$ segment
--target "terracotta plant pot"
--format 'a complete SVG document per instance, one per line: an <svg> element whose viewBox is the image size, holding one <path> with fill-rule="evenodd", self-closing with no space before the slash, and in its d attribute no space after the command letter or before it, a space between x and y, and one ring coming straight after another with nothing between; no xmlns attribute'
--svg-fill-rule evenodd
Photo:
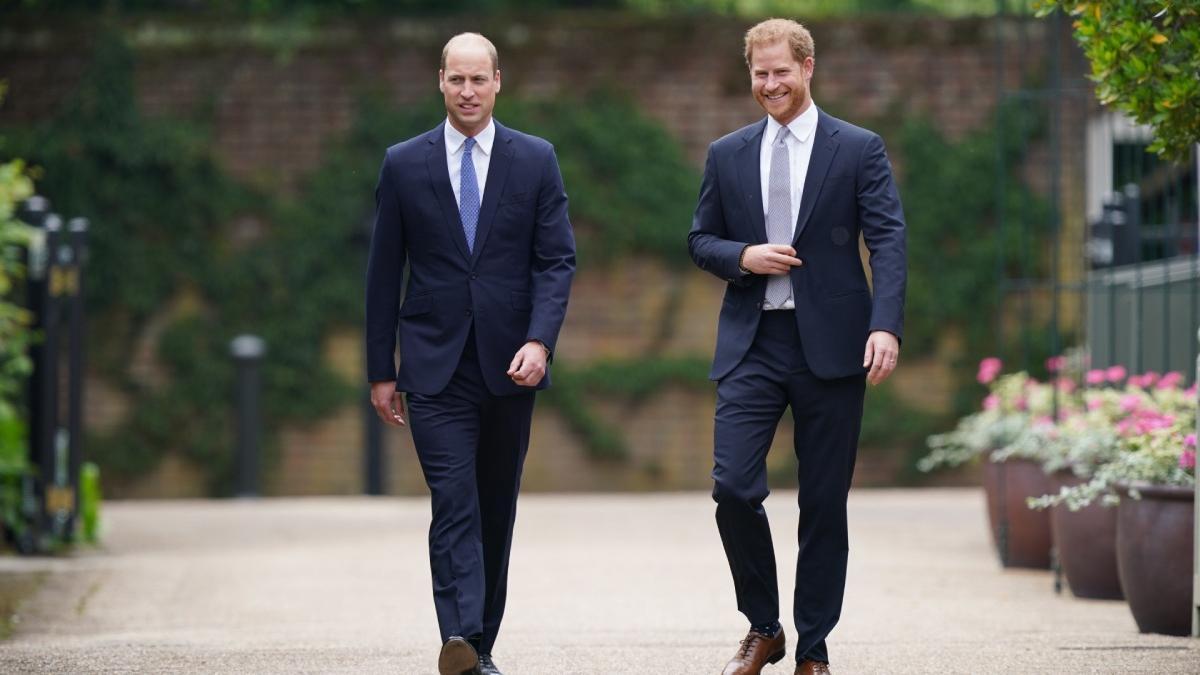
<svg viewBox="0 0 1200 675"><path fill-rule="evenodd" d="M1026 498L1045 495L1052 489L1049 479L1038 464L1029 460L1014 459L999 463L988 460L984 462L984 484L993 539L1003 566L1042 569L1050 568L1051 533L1049 512L1035 511L1026 507Z"/></svg>
<svg viewBox="0 0 1200 675"><path fill-rule="evenodd" d="M1138 488L1142 498L1134 499L1123 489L1117 516L1117 556L1121 584L1140 632L1187 636L1191 631L1194 513L1194 492L1192 488L1152 486Z"/></svg>
<svg viewBox="0 0 1200 675"><path fill-rule="evenodd" d="M1077 511L1071 511L1065 504L1051 508L1051 528L1060 566L1073 594L1079 598L1118 600L1124 599L1117 568L1116 543L1117 509L1103 506L1098 500ZM1082 479L1067 472L1062 472L1051 477L1054 493L1062 488L1082 484Z"/></svg>

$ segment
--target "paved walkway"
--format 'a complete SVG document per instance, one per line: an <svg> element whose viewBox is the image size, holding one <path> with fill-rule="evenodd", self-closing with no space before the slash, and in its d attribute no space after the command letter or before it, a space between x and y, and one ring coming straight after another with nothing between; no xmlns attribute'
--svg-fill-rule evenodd
<svg viewBox="0 0 1200 675"><path fill-rule="evenodd" d="M48 570L38 592L23 605L14 637L0 644L0 673L435 673L437 639L425 550L428 501L420 498L315 498L252 501L114 502L105 506L106 535L104 549L56 560L0 559L0 571ZM1053 594L1049 572L1001 571L986 539L982 497L975 489L854 492L851 501L851 565L843 620L829 640L836 673L1200 673L1200 640L1138 634L1124 603L1083 601ZM509 675L593 673L717 674L746 628L735 605L708 495L689 493L648 495L523 496L513 556L509 609L495 657ZM795 493L779 492L769 499L782 571L794 564ZM791 674L790 659L763 672Z"/></svg>

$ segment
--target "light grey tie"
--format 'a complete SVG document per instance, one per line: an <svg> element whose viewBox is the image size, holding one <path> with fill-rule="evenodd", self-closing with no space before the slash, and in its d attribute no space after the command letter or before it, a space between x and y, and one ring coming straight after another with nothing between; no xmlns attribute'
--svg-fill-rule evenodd
<svg viewBox="0 0 1200 675"><path fill-rule="evenodd" d="M790 161L787 140L789 133L788 127L782 126L772 147L771 161L768 188L768 202L766 218L766 227L768 242L772 244L790 245L793 237L793 226L792 219ZM766 307L778 309L782 307L792 294L792 289L789 275L777 276L773 275L768 277L765 295Z"/></svg>

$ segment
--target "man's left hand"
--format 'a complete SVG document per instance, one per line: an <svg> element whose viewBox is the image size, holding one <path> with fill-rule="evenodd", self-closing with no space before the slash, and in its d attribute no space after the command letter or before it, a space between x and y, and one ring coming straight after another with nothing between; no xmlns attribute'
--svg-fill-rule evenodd
<svg viewBox="0 0 1200 675"><path fill-rule="evenodd" d="M548 354L545 347L539 341L529 341L522 346L513 359L507 372L508 376L517 384L521 386L534 387L540 383L546 372Z"/></svg>
<svg viewBox="0 0 1200 675"><path fill-rule="evenodd" d="M899 342L895 335L885 331L874 331L869 334L865 350L863 368L870 367L867 378L872 385L878 385L888 377L896 367L899 351Z"/></svg>

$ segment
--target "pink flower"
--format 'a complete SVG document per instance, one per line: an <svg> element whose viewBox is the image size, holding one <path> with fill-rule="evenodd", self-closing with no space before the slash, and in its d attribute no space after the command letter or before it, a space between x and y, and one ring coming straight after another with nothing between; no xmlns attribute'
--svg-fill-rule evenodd
<svg viewBox="0 0 1200 675"><path fill-rule="evenodd" d="M998 376L1002 369L1002 362L999 358L993 357L988 357L980 361L977 379L981 384L987 384L991 382Z"/></svg>
<svg viewBox="0 0 1200 675"><path fill-rule="evenodd" d="M1076 387L1076 383L1071 379L1063 377L1058 379L1056 383L1058 391L1069 394L1075 391Z"/></svg>
<svg viewBox="0 0 1200 675"><path fill-rule="evenodd" d="M1057 356L1049 357L1046 361L1046 368L1049 373L1056 373L1062 371L1066 364L1066 356Z"/></svg>
<svg viewBox="0 0 1200 675"><path fill-rule="evenodd" d="M1019 397L1015 402L1014 406L1016 410L1023 411L1027 410L1028 406L1028 402L1026 397Z"/></svg>
<svg viewBox="0 0 1200 675"><path fill-rule="evenodd" d="M1115 365L1108 368L1105 372L1105 376L1108 382L1113 383L1118 383L1126 378L1127 371L1123 366Z"/></svg>
<svg viewBox="0 0 1200 675"><path fill-rule="evenodd" d="M1182 452L1179 459L1179 467L1185 469L1195 469L1196 465L1196 449L1187 449Z"/></svg>
<svg viewBox="0 0 1200 675"><path fill-rule="evenodd" d="M1194 432L1185 436L1184 443L1185 448L1189 448L1194 449L1197 447L1197 436Z"/></svg>
<svg viewBox="0 0 1200 675"><path fill-rule="evenodd" d="M1092 411L1102 408L1104 404L1103 399L1096 397L1094 398L1089 398L1087 401L1087 410Z"/></svg>
<svg viewBox="0 0 1200 675"><path fill-rule="evenodd" d="M1104 383L1106 378L1105 371L1097 369L1088 371L1085 378L1086 383L1090 385L1098 385Z"/></svg>
<svg viewBox="0 0 1200 675"><path fill-rule="evenodd" d="M983 410L994 410L998 408L1000 404L999 396L992 394L986 397L983 401Z"/></svg>
<svg viewBox="0 0 1200 675"><path fill-rule="evenodd" d="M1184 379L1182 373L1174 370L1163 375L1158 382L1157 387L1159 389L1169 389L1177 387Z"/></svg>
<svg viewBox="0 0 1200 675"><path fill-rule="evenodd" d="M1129 394L1121 398L1120 405L1121 410L1126 413L1131 413L1135 412L1140 408L1141 402L1141 398L1135 394Z"/></svg>
<svg viewBox="0 0 1200 675"><path fill-rule="evenodd" d="M1128 436L1133 434L1135 430L1135 424L1133 418L1126 418L1116 424L1116 431L1122 436Z"/></svg>

